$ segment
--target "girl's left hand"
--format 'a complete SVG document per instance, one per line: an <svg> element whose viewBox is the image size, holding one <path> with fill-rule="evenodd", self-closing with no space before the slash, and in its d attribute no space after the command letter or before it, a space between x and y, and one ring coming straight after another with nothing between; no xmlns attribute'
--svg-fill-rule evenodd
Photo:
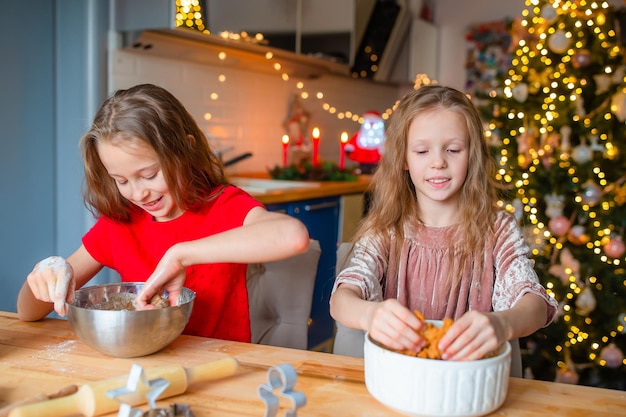
<svg viewBox="0 0 626 417"><path fill-rule="evenodd" d="M494 314L475 311L469 311L456 320L439 342L439 349L443 352L442 359L447 360L476 360L481 358L498 348L503 343L507 341L507 331L506 324L501 318Z"/></svg>
<svg viewBox="0 0 626 417"><path fill-rule="evenodd" d="M141 292L136 298L136 306L137 310L151 309L155 308L150 303L151 298L156 294L164 290L169 292L168 299L170 306L176 306L178 303L178 299L186 278L184 266L169 250L159 262L154 271L145 283Z"/></svg>

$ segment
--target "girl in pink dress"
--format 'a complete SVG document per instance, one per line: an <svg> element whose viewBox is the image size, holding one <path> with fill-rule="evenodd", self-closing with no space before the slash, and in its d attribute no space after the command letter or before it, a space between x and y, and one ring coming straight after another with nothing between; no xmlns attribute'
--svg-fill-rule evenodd
<svg viewBox="0 0 626 417"><path fill-rule="evenodd" d="M424 343L416 332L423 325L412 312L419 309L427 319L440 320L448 316L456 321L438 344L445 360L470 360L482 357L509 340L528 335L553 321L557 305L540 284L521 232L511 215L497 208L497 184L494 179L495 165L487 147L479 114L470 99L462 92L442 86L425 86L407 93L393 114L387 132L384 154L371 184L372 205L354 239L352 250L336 280L330 302L331 315L346 327L368 331L372 338L394 349L420 350Z"/></svg>
<svg viewBox="0 0 626 417"><path fill-rule="evenodd" d="M117 92L102 104L90 129L80 140L85 172L85 201L97 219L95 225L84 235L81 246L67 258L51 257L39 262L28 276L20 292L17 303L18 316L23 320L39 320L55 309L58 314L65 315L65 301L72 302L74 289L83 286L105 266L117 271L124 282L146 281L143 289L136 299L137 308L154 308L149 303L154 294L167 290L171 304L176 304L182 285L196 292L193 311L184 333L202 336L249 342L251 338L245 264L277 260L305 252L309 243L308 231L302 223L293 217L265 210L262 204L240 189L228 184L221 162L211 149L203 132L179 100L163 88L148 83Z"/></svg>

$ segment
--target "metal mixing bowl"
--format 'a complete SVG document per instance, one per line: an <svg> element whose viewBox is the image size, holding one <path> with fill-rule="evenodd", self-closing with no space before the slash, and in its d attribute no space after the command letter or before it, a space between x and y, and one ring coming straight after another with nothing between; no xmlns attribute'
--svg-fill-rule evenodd
<svg viewBox="0 0 626 417"><path fill-rule="evenodd" d="M188 288L182 289L177 306L150 310L120 310L119 301L128 302L141 291L144 282L97 285L85 287L75 291L75 301L67 304L67 318L76 335L86 344L99 352L115 357L126 358L144 356L157 352L169 344L181 334L189 319L196 294ZM164 297L169 296L165 292Z"/></svg>

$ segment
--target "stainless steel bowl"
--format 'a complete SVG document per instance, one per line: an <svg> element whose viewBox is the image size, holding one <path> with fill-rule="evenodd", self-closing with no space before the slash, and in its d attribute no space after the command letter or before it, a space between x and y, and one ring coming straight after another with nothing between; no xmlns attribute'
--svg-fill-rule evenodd
<svg viewBox="0 0 626 417"><path fill-rule="evenodd" d="M67 306L67 318L76 335L86 344L99 352L115 357L126 358L144 356L157 352L169 344L181 334L189 319L196 294L188 288L182 289L177 306L143 311L113 309L113 302L132 298L141 291L144 282L122 283L88 286L75 291L75 301Z"/></svg>

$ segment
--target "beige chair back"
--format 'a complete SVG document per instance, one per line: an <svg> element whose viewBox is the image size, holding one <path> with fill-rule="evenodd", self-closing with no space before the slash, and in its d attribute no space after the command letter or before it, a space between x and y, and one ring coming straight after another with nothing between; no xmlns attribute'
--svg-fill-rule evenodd
<svg viewBox="0 0 626 417"><path fill-rule="evenodd" d="M247 285L248 291L252 337L252 343L300 349L307 349L308 339L308 321L310 316L314 286L321 249L319 242L315 240L311 240L308 251L303 254L279 261L256 264L249 264L247 272Z"/></svg>

